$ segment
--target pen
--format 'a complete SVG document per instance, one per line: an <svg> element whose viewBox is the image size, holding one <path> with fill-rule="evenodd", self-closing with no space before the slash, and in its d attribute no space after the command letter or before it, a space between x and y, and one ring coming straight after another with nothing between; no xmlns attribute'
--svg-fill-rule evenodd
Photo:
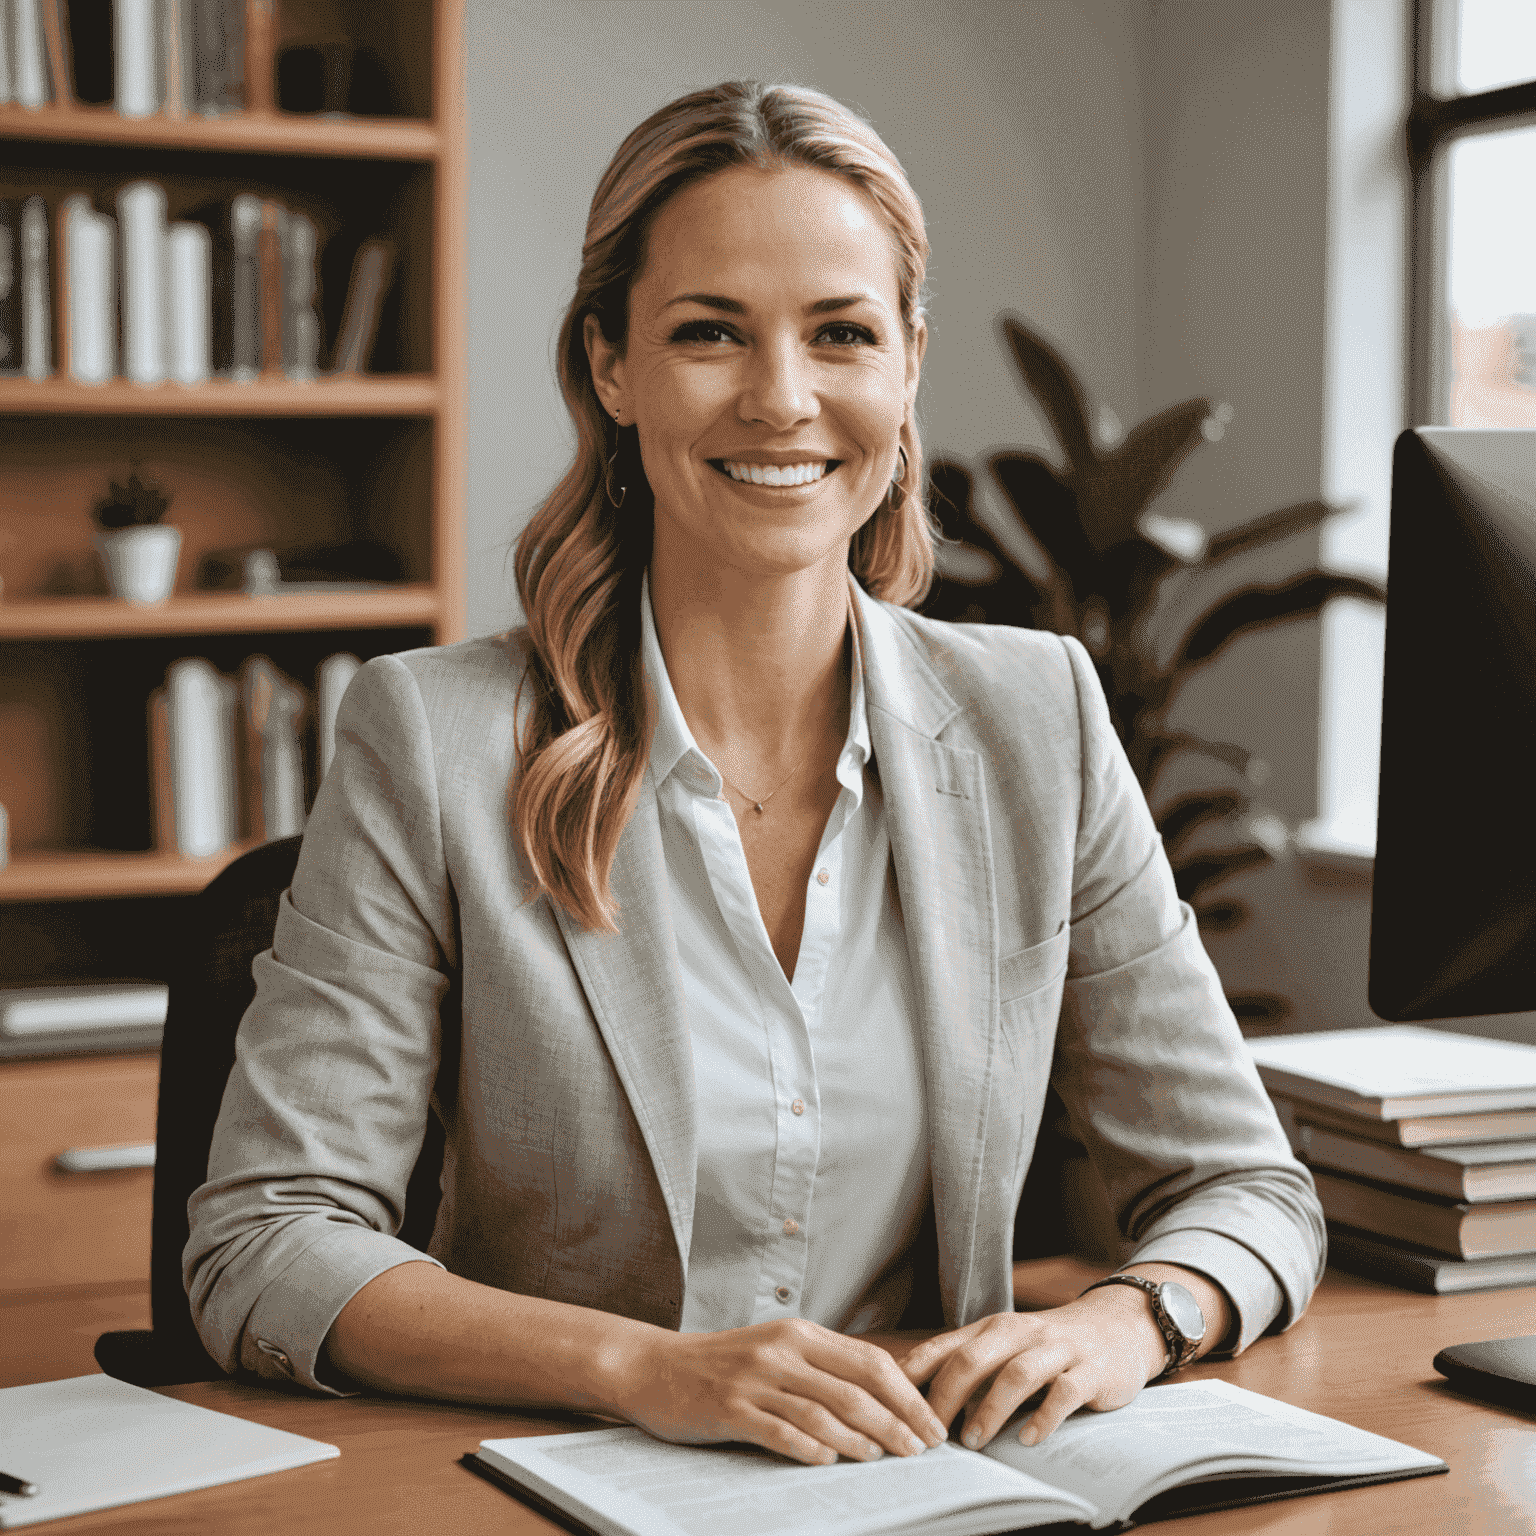
<svg viewBox="0 0 1536 1536"><path fill-rule="evenodd" d="M0 1493L12 1494L24 1496L35 1496L39 1490L35 1484L5 1473L0 1472Z"/></svg>

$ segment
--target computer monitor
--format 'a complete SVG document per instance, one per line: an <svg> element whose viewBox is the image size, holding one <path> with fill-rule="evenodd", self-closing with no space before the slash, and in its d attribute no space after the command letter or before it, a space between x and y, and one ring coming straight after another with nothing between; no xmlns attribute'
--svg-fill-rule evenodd
<svg viewBox="0 0 1536 1536"><path fill-rule="evenodd" d="M1412 1021L1536 1010L1536 431L1421 428L1400 435L1394 453L1379 795L1368 988L1370 1006L1383 1020Z"/></svg>

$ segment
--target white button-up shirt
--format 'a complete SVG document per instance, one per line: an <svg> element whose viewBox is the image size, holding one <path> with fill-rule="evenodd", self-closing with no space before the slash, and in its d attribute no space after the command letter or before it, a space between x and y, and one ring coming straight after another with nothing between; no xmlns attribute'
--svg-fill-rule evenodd
<svg viewBox="0 0 1536 1536"><path fill-rule="evenodd" d="M697 1185L681 1328L710 1332L796 1314L851 1334L895 1325L912 1286L908 1252L929 1198L929 1175L922 1066L907 952L878 777L872 770L857 621L851 610L852 655L849 730L835 771L842 788L823 833L807 889L804 925L792 982L779 965L758 907L736 822L719 773L698 747L675 698L656 634L647 581L642 586L642 656L658 712L650 757L693 1055L697 1110Z"/></svg>

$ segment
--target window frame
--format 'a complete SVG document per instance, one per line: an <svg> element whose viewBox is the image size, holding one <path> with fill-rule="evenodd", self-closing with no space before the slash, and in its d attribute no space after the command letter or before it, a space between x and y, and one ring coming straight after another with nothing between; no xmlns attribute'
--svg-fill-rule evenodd
<svg viewBox="0 0 1536 1536"><path fill-rule="evenodd" d="M1408 368L1409 420L1416 424L1435 424L1449 396L1450 362L1447 351L1448 230L1449 181L1447 147L1457 139L1536 122L1536 78L1472 94L1443 94L1441 87L1454 79L1457 0L1414 0L1412 90L1406 133L1410 188L1410 240Z"/></svg>

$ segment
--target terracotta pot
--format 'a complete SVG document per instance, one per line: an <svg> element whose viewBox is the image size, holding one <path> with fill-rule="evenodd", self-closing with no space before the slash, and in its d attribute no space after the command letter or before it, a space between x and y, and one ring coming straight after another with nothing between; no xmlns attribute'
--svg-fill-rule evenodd
<svg viewBox="0 0 1536 1536"><path fill-rule="evenodd" d="M105 569L109 589L114 596L136 604L156 604L172 595L181 544L180 529L157 524L134 526L97 533L95 543Z"/></svg>

